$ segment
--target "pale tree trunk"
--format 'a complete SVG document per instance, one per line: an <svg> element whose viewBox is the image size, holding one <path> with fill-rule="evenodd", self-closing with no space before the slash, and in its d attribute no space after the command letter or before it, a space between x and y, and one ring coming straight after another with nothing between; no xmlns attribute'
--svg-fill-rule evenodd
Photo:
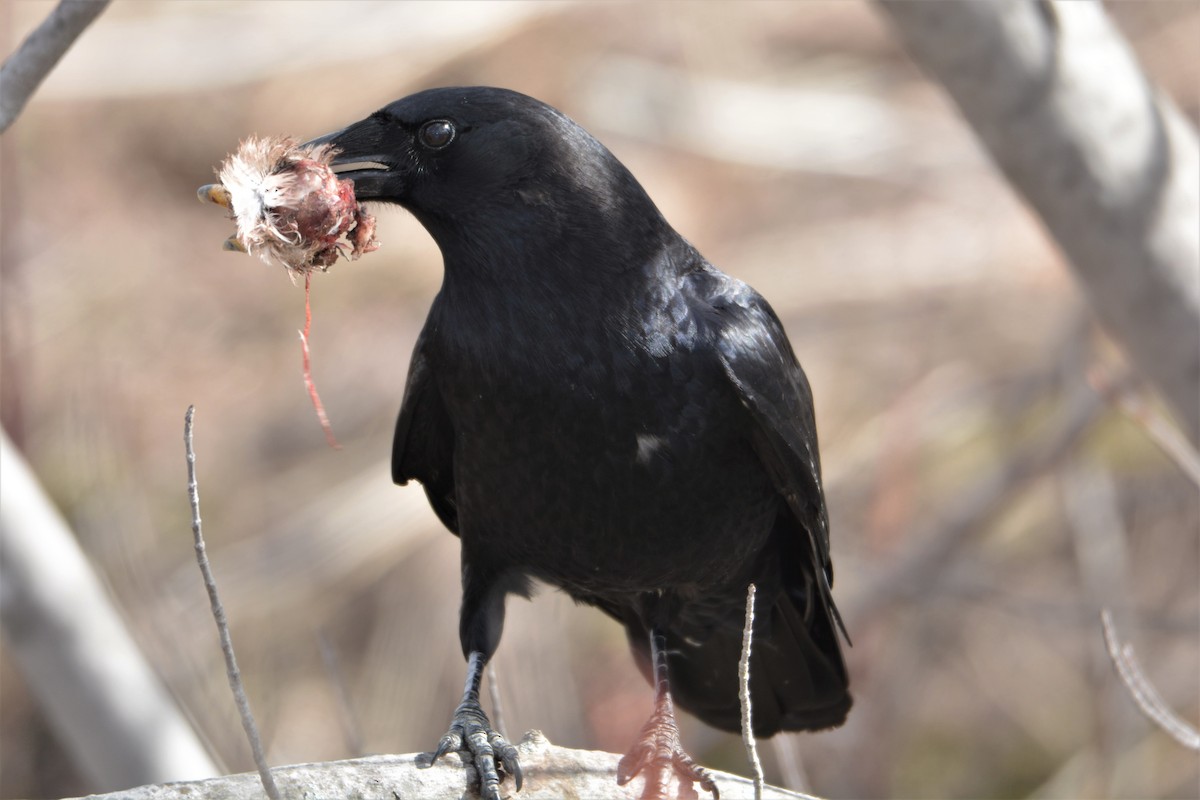
<svg viewBox="0 0 1200 800"><path fill-rule="evenodd" d="M1031 205L1068 258L1099 319L1127 353L1134 366L1156 387L1193 443L1200 443L1200 168L1196 132L1170 101L1149 85L1128 46L1099 3L999 0L992 2L881 2L877 5L891 21L916 61L947 90L1011 184Z"/></svg>
<svg viewBox="0 0 1200 800"><path fill-rule="evenodd" d="M0 624L6 648L73 761L92 786L111 790L153 782L212 776L219 773L191 727L144 658L73 535L6 434L0 432Z"/></svg>

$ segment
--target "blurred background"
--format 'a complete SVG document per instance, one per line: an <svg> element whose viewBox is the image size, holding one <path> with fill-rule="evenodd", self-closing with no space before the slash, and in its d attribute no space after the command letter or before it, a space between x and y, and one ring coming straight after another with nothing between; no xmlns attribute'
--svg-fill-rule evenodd
<svg viewBox="0 0 1200 800"><path fill-rule="evenodd" d="M460 695L464 668L457 639L458 545L428 510L419 486L392 487L387 464L410 351L441 278L440 256L426 233L402 210L378 208L380 252L314 279L311 343L315 379L342 450L327 447L300 377L304 295L281 271L219 248L233 225L194 192L247 134L321 135L430 85L489 84L522 90L562 109L608 145L642 181L674 226L722 269L756 286L778 310L814 386L833 529L836 593L855 643L849 655L856 706L844 728L761 746L769 780L831 797L1198 797L1200 761L1139 715L1111 669L1098 612L1107 605L1169 707L1196 725L1200 707L1200 495L1131 417L1095 395L1095 375L1121 375L1121 355L1096 328L1067 267L1032 215L1011 194L942 95L914 68L871 5L857 2L456 3L116 1L74 47L0 144L2 293L0 418L72 526L153 664L226 770L252 769L192 551L181 429L192 403L206 538L250 694L273 765L432 749ZM651 696L615 623L545 587L532 603L514 599L496 665L509 734L539 727L557 745L625 752L650 710ZM0 644L0 797L83 795L93 789L70 764ZM1107 6L1149 74L1195 124L1200 108L1200 4L1153 0ZM705 765L748 774L740 741L687 719L684 743ZM52 9L52 2L18 0L0 6L5 54Z"/></svg>

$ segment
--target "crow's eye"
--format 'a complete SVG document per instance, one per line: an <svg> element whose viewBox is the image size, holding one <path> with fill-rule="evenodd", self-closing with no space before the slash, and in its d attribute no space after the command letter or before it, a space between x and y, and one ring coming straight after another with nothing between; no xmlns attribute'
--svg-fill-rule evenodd
<svg viewBox="0 0 1200 800"><path fill-rule="evenodd" d="M445 148L454 140L456 133L455 125L447 120L434 120L424 123L418 133L418 138L421 144L433 150L439 150Z"/></svg>

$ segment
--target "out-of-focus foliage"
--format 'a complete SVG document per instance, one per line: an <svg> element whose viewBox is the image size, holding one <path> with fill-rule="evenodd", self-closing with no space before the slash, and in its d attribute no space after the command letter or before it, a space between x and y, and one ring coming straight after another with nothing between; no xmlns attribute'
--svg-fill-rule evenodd
<svg viewBox="0 0 1200 800"><path fill-rule="evenodd" d="M1058 254L987 163L942 96L915 71L870 6L846 2L499 3L117 2L75 47L1 142L2 419L75 527L161 674L231 771L250 768L191 550L181 435L185 407L197 405L196 441L207 538L246 680L275 764L367 753L430 749L458 699L463 669L457 638L457 543L428 512L419 487L392 488L386 467L410 349L441 276L437 248L405 212L378 208L381 251L314 280L313 373L343 450L328 449L303 387L296 330L303 325L303 295L278 271L219 247L233 227L193 192L246 134L320 135L410 92L433 85L490 84L515 88L557 105L603 140L639 176L672 223L721 268L757 286L781 314L815 389L831 511L839 601L850 613L855 710L842 730L788 739L817 793L832 797L1195 797L1198 762L1134 711L1105 658L1098 608L1107 604L1167 702L1193 724L1198 714L1200 503L1192 486L1135 425L1107 406L1079 439L981 519L947 563L871 607L871 589L991 473L1050 436L1095 367L1119 372L1121 358L1094 328ZM624 751L649 711L650 695L615 624L547 589L531 604L514 599L497 664L509 733L538 726L557 744ZM84 793L9 662L0 656L0 797L35 797ZM1158 1L1111 6L1151 76L1196 120L1200 6ZM702 762L745 772L739 740L689 723L684 736ZM49 11L50 2L6 3L6 52ZM763 745L769 780L788 781L776 750Z"/></svg>

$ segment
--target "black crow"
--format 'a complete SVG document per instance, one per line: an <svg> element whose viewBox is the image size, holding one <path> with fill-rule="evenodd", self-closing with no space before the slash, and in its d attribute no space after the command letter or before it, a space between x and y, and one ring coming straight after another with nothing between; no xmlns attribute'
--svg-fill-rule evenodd
<svg viewBox="0 0 1200 800"><path fill-rule="evenodd" d="M353 179L357 198L398 204L411 212L431 234L444 256L444 280L415 348L394 440L392 471L396 483L419 480L442 523L461 539L462 597L459 635L468 666L464 697L431 760L453 749L470 752L486 799L499 800L500 768L522 785L516 750L493 729L478 700L482 674L499 641L509 592L528 596L531 578L548 582L621 622L640 666L656 687L654 713L618 769L621 784L644 772L647 798L664 794L671 773L717 793L709 777L680 747L673 703L722 730L739 730L737 666L747 585L757 584L759 613L751 671L755 734L827 728L842 723L851 704L837 630L841 624L831 596L832 570L810 387L776 315L759 293L715 268L669 225L638 182L613 154L562 113L528 96L500 88L437 88L404 98L321 140L341 150L333 163L340 177Z"/></svg>

